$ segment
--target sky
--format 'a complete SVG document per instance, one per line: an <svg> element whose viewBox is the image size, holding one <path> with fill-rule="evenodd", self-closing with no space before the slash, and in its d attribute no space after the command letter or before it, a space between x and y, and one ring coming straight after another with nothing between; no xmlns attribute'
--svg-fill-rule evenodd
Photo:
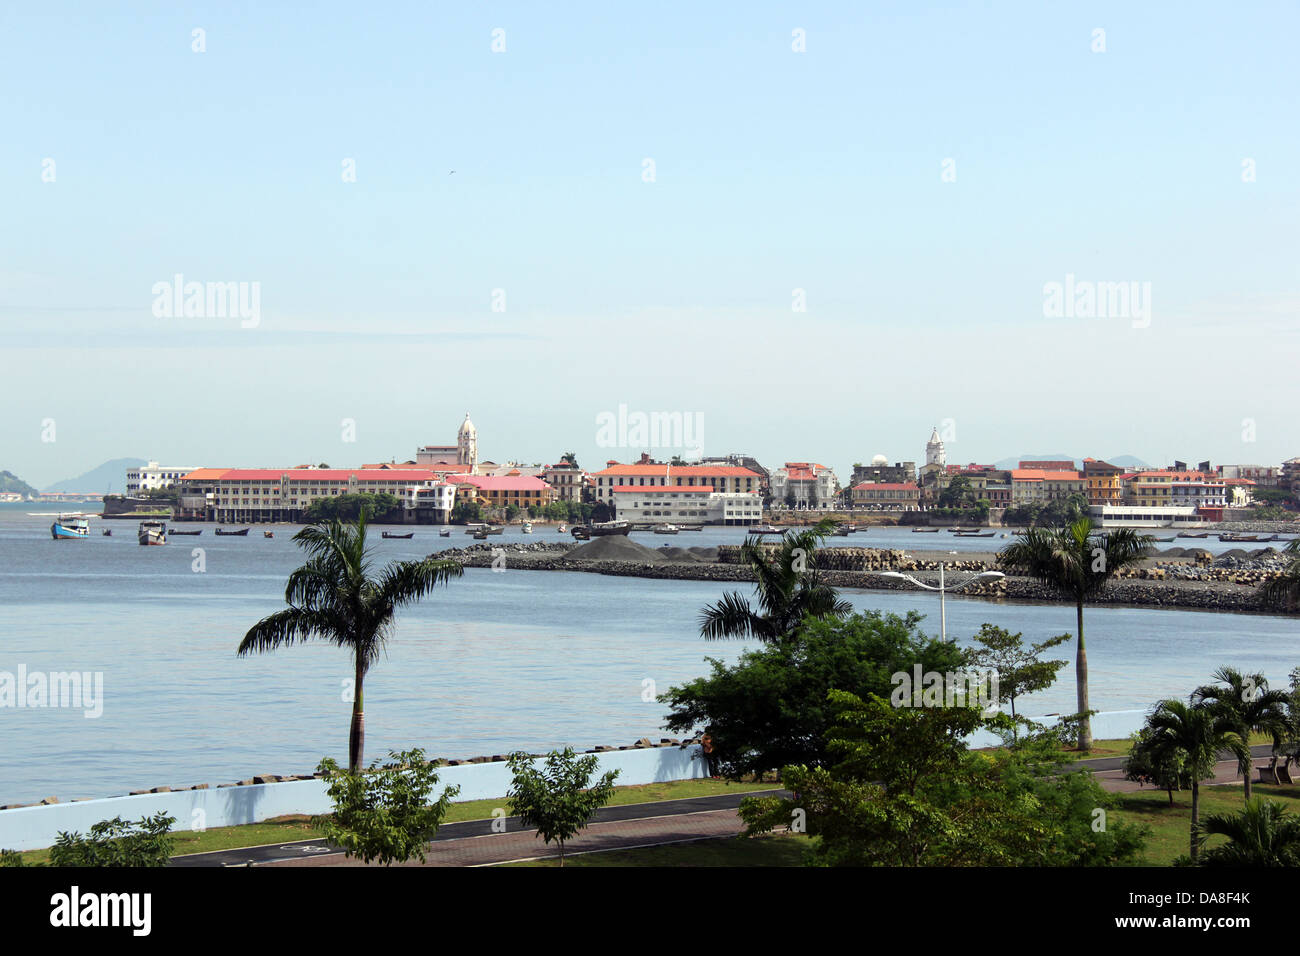
<svg viewBox="0 0 1300 956"><path fill-rule="evenodd" d="M126 3L115 6L55 1L0 12L0 217L0 465L39 487L128 455L181 465L281 467L311 461L341 466L412 457L418 444L450 444L467 410L478 427L481 458L549 463L571 449L585 466L694 449L632 447L637 436L601 436L600 416L659 412L689 416L704 454L750 453L770 467L798 459L828 463L845 479L855 460L921 460L932 427L942 428L950 463L1040 453L1271 464L1300 453L1300 79L1292 50L1300 19L1297 3L873 3L449 4ZM1089 314L1087 295L1125 284L1117 315ZM243 312L207 297L217 283L243 283ZM1071 288L1070 308L1052 311L1051 284ZM177 278L193 309L168 310Z"/></svg>

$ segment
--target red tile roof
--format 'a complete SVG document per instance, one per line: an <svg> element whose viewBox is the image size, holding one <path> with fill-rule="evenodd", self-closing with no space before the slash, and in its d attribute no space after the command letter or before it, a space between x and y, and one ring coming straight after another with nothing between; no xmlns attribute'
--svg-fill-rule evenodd
<svg viewBox="0 0 1300 956"><path fill-rule="evenodd" d="M712 486L684 485L673 485L635 486L628 485L622 486L615 486L610 490L614 493L630 493L639 492L646 493L655 492L687 492L710 493L714 490Z"/></svg>
<svg viewBox="0 0 1300 956"><path fill-rule="evenodd" d="M438 476L433 471L421 469L391 469L228 469L217 476L223 481L279 481L283 475L288 475L292 482L345 482L354 474L359 482L420 482L432 480Z"/></svg>

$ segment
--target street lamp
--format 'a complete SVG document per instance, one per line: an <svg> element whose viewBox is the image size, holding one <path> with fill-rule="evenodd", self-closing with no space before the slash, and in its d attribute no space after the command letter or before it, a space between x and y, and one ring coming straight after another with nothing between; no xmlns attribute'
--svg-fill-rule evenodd
<svg viewBox="0 0 1300 956"><path fill-rule="evenodd" d="M947 591L958 591L977 581L1001 579L1005 576L1003 572L995 571L984 571L955 586L947 587L945 583L945 563L939 562L939 583L937 587L924 583L910 575L895 571L881 572L878 576L884 578L909 582L925 590L936 591L940 592L941 610L941 629L942 639L946 641L946 609L945 596Z"/></svg>

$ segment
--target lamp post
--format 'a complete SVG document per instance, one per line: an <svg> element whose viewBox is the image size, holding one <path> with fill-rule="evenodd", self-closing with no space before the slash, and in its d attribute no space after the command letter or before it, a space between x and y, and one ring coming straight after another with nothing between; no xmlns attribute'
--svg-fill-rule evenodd
<svg viewBox="0 0 1300 956"><path fill-rule="evenodd" d="M945 563L939 562L939 583L937 587L925 583L912 576L895 571L880 572L879 577L895 580L906 581L923 589L933 591L938 591L940 595L941 611L941 634L943 640L947 641L946 628L946 609L945 596L948 591L958 591L977 581L984 580L995 580L1005 577L1004 572L994 571L984 571L957 585L947 588L945 580Z"/></svg>

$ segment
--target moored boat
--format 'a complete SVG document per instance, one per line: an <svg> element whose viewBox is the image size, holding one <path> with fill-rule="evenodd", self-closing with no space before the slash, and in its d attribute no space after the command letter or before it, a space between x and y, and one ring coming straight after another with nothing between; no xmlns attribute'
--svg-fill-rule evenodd
<svg viewBox="0 0 1300 956"><path fill-rule="evenodd" d="M567 528L565 524L561 523L557 529L557 533L562 534L567 533Z"/></svg>
<svg viewBox="0 0 1300 956"><path fill-rule="evenodd" d="M264 538L269 539L274 538L274 533L270 531L264 531Z"/></svg>
<svg viewBox="0 0 1300 956"><path fill-rule="evenodd" d="M170 536L180 535L181 536L198 536L202 534L203 529L195 530L178 530L174 528L167 531Z"/></svg>
<svg viewBox="0 0 1300 956"><path fill-rule="evenodd" d="M384 531L381 536L383 539L402 539L404 540L413 538L414 531L403 534Z"/></svg>
<svg viewBox="0 0 1300 956"><path fill-rule="evenodd" d="M533 526L531 522L525 521L522 525L522 534L533 534Z"/></svg>
<svg viewBox="0 0 1300 956"><path fill-rule="evenodd" d="M89 536L89 522L87 518L73 515L58 515L50 527L53 540L84 538Z"/></svg>
<svg viewBox="0 0 1300 956"><path fill-rule="evenodd" d="M166 523L162 521L150 520L140 522L138 528L138 543L143 546L165 545L167 534Z"/></svg>
<svg viewBox="0 0 1300 956"><path fill-rule="evenodd" d="M443 528L438 531L440 537L450 537L452 531L448 528Z"/></svg>
<svg viewBox="0 0 1300 956"><path fill-rule="evenodd" d="M765 525L757 525L746 528L747 535L783 535L785 531L770 524Z"/></svg>
<svg viewBox="0 0 1300 956"><path fill-rule="evenodd" d="M677 535L681 529L669 523L654 526L651 530L654 534L669 535Z"/></svg>
<svg viewBox="0 0 1300 956"><path fill-rule="evenodd" d="M934 527L914 527L910 530L914 533L938 533L941 529Z"/></svg>
<svg viewBox="0 0 1300 956"><path fill-rule="evenodd" d="M247 528L229 531L219 528L215 532L216 535L221 536L247 536L251 529Z"/></svg>

